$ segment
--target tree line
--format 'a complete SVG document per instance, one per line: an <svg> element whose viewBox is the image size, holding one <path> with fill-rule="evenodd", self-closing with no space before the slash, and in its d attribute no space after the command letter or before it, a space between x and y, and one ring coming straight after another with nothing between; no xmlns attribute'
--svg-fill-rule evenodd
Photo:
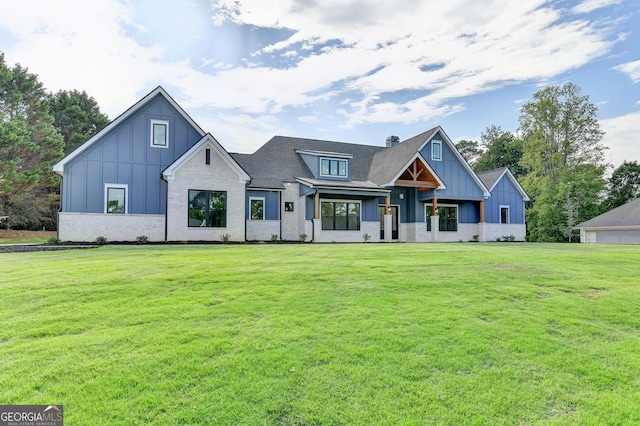
<svg viewBox="0 0 640 426"><path fill-rule="evenodd" d="M501 126L491 125L481 134L480 141L461 140L455 145L477 173L508 166L519 180L531 199L526 206L527 236L530 241L574 241L577 237L574 226L640 196L640 165L637 161L625 162L614 170L610 177L606 177L607 170L610 166L605 160L606 147L601 143L604 134L597 119L597 108L581 90L578 86L571 82L560 85L551 85L535 93L533 99L523 104L519 118L519 127L515 133L503 130Z"/></svg>
<svg viewBox="0 0 640 426"><path fill-rule="evenodd" d="M532 241L570 241L575 238L573 226L640 196L640 165L637 161L625 162L606 177L605 147L601 143L603 133L596 118L597 109L574 83L545 87L533 95L533 99L523 104L519 119L520 126L515 133L503 130L501 126L491 125L481 134L480 141L461 140L455 145L477 173L509 166L531 198L526 210L528 239ZM18 64L11 67L6 64L4 54L0 51L0 219L0 226L18 229L55 229L57 213L60 206L60 178L51 171L51 166L109 124L108 117L101 112L96 101L84 91L71 90L48 93L36 76Z"/></svg>
<svg viewBox="0 0 640 426"><path fill-rule="evenodd" d="M0 226L18 229L55 229L60 200L60 179L51 170L52 165L103 128L109 123L108 117L100 111L96 101L84 91L60 91L48 94L36 76L18 64L11 67L6 64L4 54L0 51L0 219Z"/></svg>

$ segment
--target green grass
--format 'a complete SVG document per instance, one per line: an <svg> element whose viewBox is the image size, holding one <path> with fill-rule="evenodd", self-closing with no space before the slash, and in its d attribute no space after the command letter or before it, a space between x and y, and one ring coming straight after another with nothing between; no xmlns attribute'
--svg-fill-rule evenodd
<svg viewBox="0 0 640 426"><path fill-rule="evenodd" d="M478 424L640 424L640 247L618 246L466 243L462 244L399 244L111 246L90 250L0 254L0 404L64 404L66 425L224 424L265 425Z"/></svg>

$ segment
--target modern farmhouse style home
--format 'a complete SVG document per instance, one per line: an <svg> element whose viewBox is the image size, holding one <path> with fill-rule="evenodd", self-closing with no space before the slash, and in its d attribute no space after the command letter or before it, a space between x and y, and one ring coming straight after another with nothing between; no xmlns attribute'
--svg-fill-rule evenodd
<svg viewBox="0 0 640 426"><path fill-rule="evenodd" d="M276 136L252 154L229 154L212 135L203 131L168 94L162 87L158 87L117 118L101 131L55 165L52 169L62 177L61 208L58 218L58 235L62 241L92 241L101 236L111 241L134 241L142 235L150 241L198 241L299 240L301 235L314 242L385 242L484 241L509 236L521 241L525 239L524 203L530 199L507 168L477 175L471 168L442 129L437 127L402 142L395 136L388 137L384 146L356 144Z"/></svg>

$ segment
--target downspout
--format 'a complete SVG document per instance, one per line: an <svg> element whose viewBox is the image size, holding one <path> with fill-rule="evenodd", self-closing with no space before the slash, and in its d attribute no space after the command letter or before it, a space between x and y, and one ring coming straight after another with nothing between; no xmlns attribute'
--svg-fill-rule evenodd
<svg viewBox="0 0 640 426"><path fill-rule="evenodd" d="M161 173L161 180L165 181L166 185L165 202L165 212L164 217L165 215L164 232L164 241L167 242L168 236L168 182Z"/></svg>
<svg viewBox="0 0 640 426"><path fill-rule="evenodd" d="M59 241L60 235L59 231L60 223L59 215L62 210L63 196L63 175L60 175L61 178L60 183L60 204L57 212L56 223L56 237Z"/></svg>
<svg viewBox="0 0 640 426"><path fill-rule="evenodd" d="M281 192L278 192L279 204L279 237L281 241L282 239L282 228L283 230L282 223L282 208L283 210Z"/></svg>

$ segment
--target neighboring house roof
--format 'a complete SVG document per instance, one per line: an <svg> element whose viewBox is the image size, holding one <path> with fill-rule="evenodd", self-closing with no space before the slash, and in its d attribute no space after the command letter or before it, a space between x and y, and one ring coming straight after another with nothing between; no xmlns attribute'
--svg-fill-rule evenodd
<svg viewBox="0 0 640 426"><path fill-rule="evenodd" d="M375 146L291 137L275 136L252 154L232 154L233 158L243 167L252 178L248 188L284 189L284 182L296 182L296 178L314 179L313 175L300 156L297 151L303 151L326 152L336 154L344 154L351 157L350 180L366 182L372 159L375 153L386 148L381 146Z"/></svg>
<svg viewBox="0 0 640 426"><path fill-rule="evenodd" d="M63 174L65 164L72 160L95 142L99 140L105 135L115 128L121 123L136 113L140 109L146 105L148 101L159 95L163 96L180 114L188 123L194 127L202 137L206 134L175 101L160 85L115 119L99 132L82 145L77 148L53 166L53 171L61 175Z"/></svg>
<svg viewBox="0 0 640 426"><path fill-rule="evenodd" d="M493 191L496 184L505 176L509 179L516 188L523 198L524 201L530 201L529 197L510 170L506 166L495 170L479 173L477 175L478 177L489 190L489 191Z"/></svg>
<svg viewBox="0 0 640 426"><path fill-rule="evenodd" d="M210 133L207 133L204 137L177 159L162 172L163 178L170 180L175 178L175 173L181 166L192 158L205 146L209 146L229 165L231 169L235 171L238 176L240 183L245 183L250 180L250 176L246 172L228 153Z"/></svg>
<svg viewBox="0 0 640 426"><path fill-rule="evenodd" d="M625 204L575 226L575 228L599 228L622 227L636 227L640 226L640 198L637 198Z"/></svg>

